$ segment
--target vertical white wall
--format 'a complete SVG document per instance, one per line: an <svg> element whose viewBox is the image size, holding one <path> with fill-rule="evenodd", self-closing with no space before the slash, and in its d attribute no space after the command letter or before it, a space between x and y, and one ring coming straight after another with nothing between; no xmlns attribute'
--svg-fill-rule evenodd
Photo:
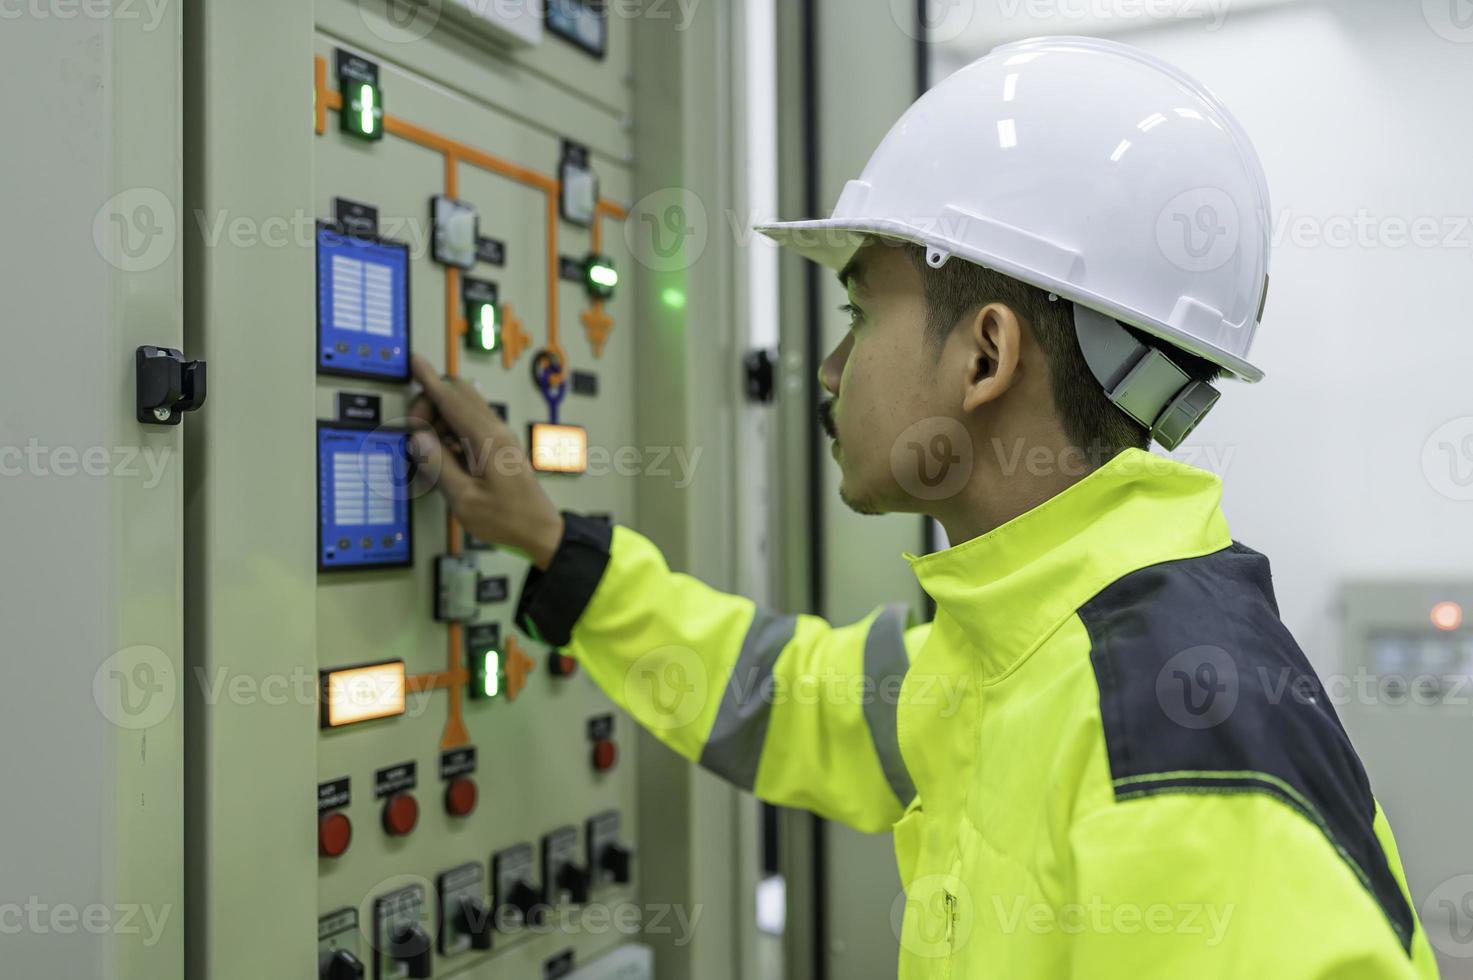
<svg viewBox="0 0 1473 980"><path fill-rule="evenodd" d="M1228 18L1218 32L1185 25L1134 34L1125 38L1186 67L1216 91L1238 115L1257 145L1270 180L1276 233L1269 301L1255 354L1269 376L1255 388L1235 385L1193 441L1225 460L1226 508L1236 535L1272 556L1284 615L1319 670L1334 671L1342 666L1334 600L1343 578L1473 576L1473 506L1444 496L1422 466L1423 444L1449 419L1471 416L1473 273L1473 115L1457 109L1457 93L1473 90L1473 43L1452 43L1431 30L1420 5L1341 0L1336 6L1292 5ZM1418 227L1428 236L1421 245L1411 240Z"/></svg>
<svg viewBox="0 0 1473 980"><path fill-rule="evenodd" d="M1462 417L1462 433L1473 433L1473 331L1466 329L1473 304L1473 180L1466 163L1473 151L1473 117L1456 109L1456 93L1473 90L1473 32L1456 42L1434 31L1421 4L1345 3L1290 8L1229 20L1217 36L1184 27L1152 32L1139 41L1199 75L1233 107L1258 145L1271 183L1277 232L1271 290L1258 350L1269 377L1257 390L1233 390L1199 438L1233 455L1226 471L1226 511L1238 538L1271 555L1284 618L1322 674L1345 671L1348 645L1338 631L1337 588L1345 578L1473 579L1473 504L1445 496L1448 474L1424 470L1423 448L1445 422ZM1426 813L1430 785L1462 780L1448 765L1446 727L1404 709L1349 703L1339 707L1398 835L1415 902L1420 906L1444 880L1473 870L1469 831L1455 812ZM1405 726L1367 725L1362 719L1386 710L1404 712ZM1473 810L1473 787L1462 791L1462 815ZM1428 237L1409 241L1408 229L1419 227Z"/></svg>

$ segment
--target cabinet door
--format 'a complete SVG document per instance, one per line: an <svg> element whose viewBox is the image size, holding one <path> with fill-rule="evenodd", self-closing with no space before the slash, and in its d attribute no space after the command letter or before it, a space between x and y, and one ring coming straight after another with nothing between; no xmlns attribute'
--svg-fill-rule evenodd
<svg viewBox="0 0 1473 980"><path fill-rule="evenodd" d="M10 901L23 902L19 932L4 939L6 972L16 976L182 978L183 914L181 548L184 425L141 424L136 412L135 349L142 345L181 348L181 4L42 3L13 8L0 31L0 123L6 179L0 183L0 269L5 355L0 358L0 615L5 681L0 687L0 717L7 747L0 760L0 860Z"/></svg>

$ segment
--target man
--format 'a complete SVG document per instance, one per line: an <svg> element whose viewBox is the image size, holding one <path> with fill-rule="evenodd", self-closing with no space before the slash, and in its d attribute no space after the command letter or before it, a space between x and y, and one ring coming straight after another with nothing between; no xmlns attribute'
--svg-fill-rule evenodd
<svg viewBox="0 0 1473 980"><path fill-rule="evenodd" d="M598 684L675 750L759 796L873 831L892 829L906 898L901 977L1433 977L1433 956L1411 909L1393 839L1359 762L1312 669L1279 620L1266 559L1229 538L1216 477L1144 452L1151 439L1173 449L1216 401L1216 376L1261 377L1245 357L1267 292L1268 194L1255 154L1233 118L1198 84L1127 46L1083 39L1042 39L1004 47L937 86L904 115L826 221L771 226L767 233L838 271L849 292L850 330L819 372L832 399L821 412L843 474L842 497L860 513L921 512L942 522L952 547L908 562L938 607L934 623L908 628L898 605L847 626L774 613L670 571L655 546L632 530L557 512L525 465L470 473L459 463L516 440L475 391L415 365L425 393L415 410L449 442L481 447L457 456L428 431L415 436L455 514L476 537L525 552L534 563L516 614L523 631L576 657Z"/></svg>

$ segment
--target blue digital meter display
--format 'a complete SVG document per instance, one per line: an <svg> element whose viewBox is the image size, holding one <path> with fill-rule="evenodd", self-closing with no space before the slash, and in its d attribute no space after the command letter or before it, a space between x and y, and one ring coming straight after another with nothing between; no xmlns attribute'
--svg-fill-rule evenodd
<svg viewBox="0 0 1473 980"><path fill-rule="evenodd" d="M318 343L317 366L320 373L407 381L410 375L409 262L407 244L347 235L329 224L319 223L317 230Z"/></svg>
<svg viewBox="0 0 1473 980"><path fill-rule="evenodd" d="M358 428L347 424L322 422L318 429L318 566L321 571L401 566L412 564L411 507L413 471L405 432L378 428Z"/></svg>

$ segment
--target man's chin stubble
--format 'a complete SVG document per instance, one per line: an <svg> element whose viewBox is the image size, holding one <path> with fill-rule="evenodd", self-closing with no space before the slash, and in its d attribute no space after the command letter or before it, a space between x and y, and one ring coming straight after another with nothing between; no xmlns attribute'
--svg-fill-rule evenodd
<svg viewBox="0 0 1473 980"><path fill-rule="evenodd" d="M885 512L873 503L864 499L850 496L841 485L839 492L840 499L852 512L865 516L882 516Z"/></svg>

